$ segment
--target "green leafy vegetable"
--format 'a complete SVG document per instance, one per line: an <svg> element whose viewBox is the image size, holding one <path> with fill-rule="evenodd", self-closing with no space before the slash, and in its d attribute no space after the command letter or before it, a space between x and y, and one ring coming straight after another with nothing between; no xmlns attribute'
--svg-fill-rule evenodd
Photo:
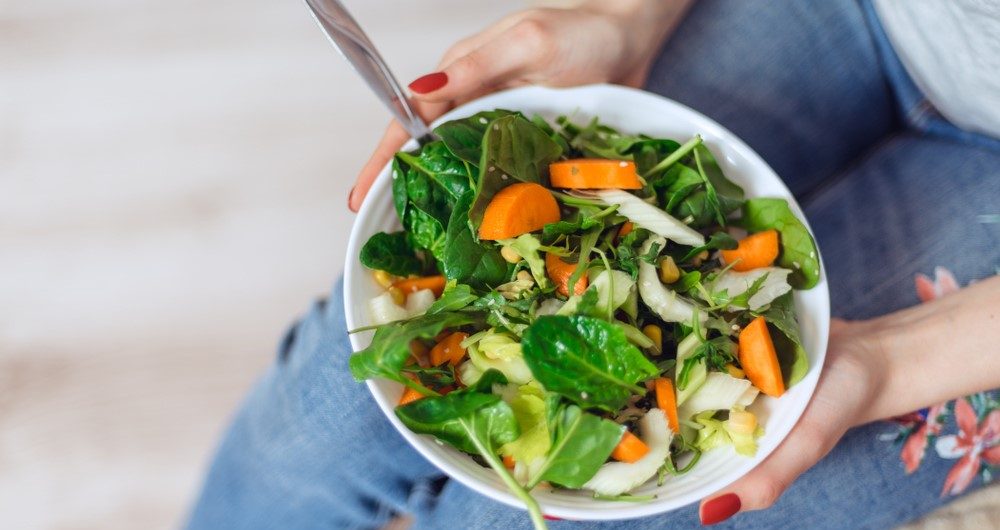
<svg viewBox="0 0 1000 530"><path fill-rule="evenodd" d="M557 399L550 399L548 407L549 412L548 429L552 437L551 448L535 476L529 480L528 489L532 488L539 482L544 480L570 488L580 488L597 473L621 439L624 427L608 420L586 413L579 407L567 404L559 405Z"/></svg>
<svg viewBox="0 0 1000 530"><path fill-rule="evenodd" d="M808 371L809 363L807 355L800 338L798 321L795 312L793 294L789 292L773 300L767 309L761 313L772 329L771 335L787 387L790 387L802 379Z"/></svg>
<svg viewBox="0 0 1000 530"><path fill-rule="evenodd" d="M497 396L483 391L494 384L505 382L502 376L491 371L483 375L481 382L473 387L438 397L421 399L396 409L396 414L405 425L416 433L429 434L465 452L479 455L494 469L512 492L526 505L536 528L543 529L547 527L538 504L504 467L497 455L500 447L517 439L520 433L516 417L511 407Z"/></svg>
<svg viewBox="0 0 1000 530"><path fill-rule="evenodd" d="M419 273L422 268L422 263L415 255L405 232L397 232L389 234L382 232L374 234L365 244L360 253L360 260L363 265L374 270L382 270L394 275L403 276Z"/></svg>
<svg viewBox="0 0 1000 530"><path fill-rule="evenodd" d="M551 446L551 440L548 428L545 397L544 392L539 387L531 385L522 385L517 388L516 394L507 402L511 407L518 422L521 434L517 439L503 446L500 451L509 455L519 462L531 463L536 458L545 456Z"/></svg>
<svg viewBox="0 0 1000 530"><path fill-rule="evenodd" d="M455 156L473 165L478 165L481 159L483 138L489 123L498 118L518 113L501 109L479 112L471 116L446 122L435 128L434 132Z"/></svg>
<svg viewBox="0 0 1000 530"><path fill-rule="evenodd" d="M441 297L437 300L427 309L426 314L432 314L446 312L458 311L466 307L474 302L478 299L477 295L473 294L471 287L465 284L458 284L453 280L448 282L445 289L442 293Z"/></svg>
<svg viewBox="0 0 1000 530"><path fill-rule="evenodd" d="M810 289L818 283L820 272L819 258L815 242L803 223L793 214L786 200L775 198L756 198L747 200L743 206L743 213L740 225L751 232L758 232L774 228L780 232L781 251L778 258L779 266L793 271L788 280L795 289Z"/></svg>
<svg viewBox="0 0 1000 530"><path fill-rule="evenodd" d="M495 246L478 242L468 221L468 209L472 201L471 191L459 198L448 225L447 237L442 259L444 275L449 279L479 287L497 286L507 279L508 265Z"/></svg>
<svg viewBox="0 0 1000 530"><path fill-rule="evenodd" d="M351 356L349 366L352 374L357 381L378 377L394 380L412 387L415 383L401 374L401 370L410 354L409 345L410 341L416 339L432 339L444 329L453 328L472 323L476 320L475 315L460 313L438 313L425 315L389 326L382 326L377 329L370 346Z"/></svg>
<svg viewBox="0 0 1000 530"><path fill-rule="evenodd" d="M595 318L583 316L544 316L539 318L525 331L522 341L524 358L536 380L549 391L557 393L583 406L614 410L623 407L631 394L645 394L645 389L636 384L642 381L657 376L657 369L635 346L628 342L623 331L611 323Z"/></svg>
<svg viewBox="0 0 1000 530"><path fill-rule="evenodd" d="M548 183L548 165L559 159L562 149L540 128L519 115L508 115L490 122L483 139L482 156L479 166L479 176L475 199L469 212L469 218L475 229L480 225L486 207L495 194L505 187L516 182Z"/></svg>

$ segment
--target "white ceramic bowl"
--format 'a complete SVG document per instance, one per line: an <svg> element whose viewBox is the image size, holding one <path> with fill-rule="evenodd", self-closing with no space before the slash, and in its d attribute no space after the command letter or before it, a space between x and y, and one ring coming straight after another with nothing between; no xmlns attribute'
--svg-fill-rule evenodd
<svg viewBox="0 0 1000 530"><path fill-rule="evenodd" d="M604 123L629 133L640 133L684 141L700 133L729 178L743 186L748 197L781 197L787 199L800 219L806 219L788 189L769 166L741 140L713 120L679 103L640 90L608 85L593 85L566 89L528 87L499 92L468 103L444 115L434 124L496 108L519 110L528 115L539 114L549 119L565 114L583 123L596 115ZM545 514L572 520L599 520L626 519L667 512L709 496L749 472L778 446L800 417L814 390L826 352L829 322L829 292L824 272L817 286L810 290L795 292L802 337L810 362L809 374L779 399L762 396L753 407L765 431L755 458L736 455L730 447L705 453L693 470L682 476L669 478L661 488L654 481L636 490L637 495L656 494L657 499L642 503L597 501L587 492L550 491L540 487L532 491ZM389 169L388 165L380 174L358 213L348 244L345 277L345 306L348 330L371 324L366 302L382 291L358 260L361 247L375 232L398 230L400 226L392 204ZM366 384L392 425L424 456L449 476L486 496L515 507L522 507L491 469L482 467L455 449L437 443L429 436L412 434L392 412L402 392L401 384L377 379ZM370 344L371 332L351 335L353 350L358 351ZM412 139L405 149L416 147Z"/></svg>

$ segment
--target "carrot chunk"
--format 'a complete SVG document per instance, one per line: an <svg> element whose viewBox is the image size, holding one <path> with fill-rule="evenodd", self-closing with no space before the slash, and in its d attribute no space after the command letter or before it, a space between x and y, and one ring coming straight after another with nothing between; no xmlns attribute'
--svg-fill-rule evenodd
<svg viewBox="0 0 1000 530"><path fill-rule="evenodd" d="M558 204L550 191L541 185L533 183L518 183L506 187L494 196L486 208L479 229L479 238L485 240L498 240L511 238L540 229L546 225L560 220L560 212Z"/></svg>
<svg viewBox="0 0 1000 530"><path fill-rule="evenodd" d="M408 404L418 400L426 397L419 392L411 388L406 387L399 401L398 405L400 406Z"/></svg>
<svg viewBox="0 0 1000 530"><path fill-rule="evenodd" d="M666 378L657 378L654 383L654 389L658 408L664 411L667 418L670 429L675 433L680 433L679 426L676 398L672 381Z"/></svg>
<svg viewBox="0 0 1000 530"><path fill-rule="evenodd" d="M461 342L465 340L469 335L462 332L455 332L446 336L433 347L430 352L430 360L432 366L438 366L447 362L453 366L460 363L466 353L466 349L461 346Z"/></svg>
<svg viewBox="0 0 1000 530"><path fill-rule="evenodd" d="M393 287L400 289L403 293L408 294L414 293L420 290L429 289L434 293L435 297L439 297L442 293L446 284L446 280L444 276L439 275L437 276L431 276L401 279L393 283Z"/></svg>
<svg viewBox="0 0 1000 530"><path fill-rule="evenodd" d="M776 351L770 336L764 317L759 316L741 330L739 337L738 356L744 372L753 385L769 396L780 397L785 391L784 382Z"/></svg>
<svg viewBox="0 0 1000 530"><path fill-rule="evenodd" d="M740 241L736 249L721 251L722 259L728 264L734 264L732 268L737 271L744 272L754 269L772 265L779 253L779 235L777 230L771 229L750 235Z"/></svg>
<svg viewBox="0 0 1000 530"><path fill-rule="evenodd" d="M560 188L585 189L642 189L642 184L638 176L634 162L602 159L575 159L553 163L549 165L550 181L553 187Z"/></svg>
<svg viewBox="0 0 1000 530"><path fill-rule="evenodd" d="M557 291L565 296L569 296L569 290L568 283L576 269L577 264L571 264L564 261L557 255L550 253L546 253L545 265L547 274L557 286ZM587 287L588 283L585 273L578 280L574 290L574 294L583 294Z"/></svg>
<svg viewBox="0 0 1000 530"><path fill-rule="evenodd" d="M619 461L629 463L633 463L639 460L649 452L649 447L640 439L628 431L625 431L620 441L611 454L611 457Z"/></svg>

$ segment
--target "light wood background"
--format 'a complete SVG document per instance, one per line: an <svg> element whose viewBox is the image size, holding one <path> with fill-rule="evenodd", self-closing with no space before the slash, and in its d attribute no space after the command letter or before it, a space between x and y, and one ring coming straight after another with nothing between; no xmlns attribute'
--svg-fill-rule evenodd
<svg viewBox="0 0 1000 530"><path fill-rule="evenodd" d="M322 295L342 268L346 235L353 218L344 207L351 181L380 134L387 115L315 27L300 1L113 0L22 2L0 1L0 528L84 529L169 528L180 523L217 437L240 398L268 362L285 325L315 297ZM523 4L485 0L347 1L404 82L431 70L448 44ZM993 492L963 501L923 523L925 528L980 528L997 519L997 494Z"/></svg>

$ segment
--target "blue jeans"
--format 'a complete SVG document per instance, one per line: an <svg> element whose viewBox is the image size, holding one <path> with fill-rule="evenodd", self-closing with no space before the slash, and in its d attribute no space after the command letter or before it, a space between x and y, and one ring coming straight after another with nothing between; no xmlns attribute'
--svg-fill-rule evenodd
<svg viewBox="0 0 1000 530"><path fill-rule="evenodd" d="M1000 148L995 140L966 133L935 119L916 92L906 92L907 80L866 7L849 0L782 4L708 0L700 2L665 47L650 77L648 89L680 101L716 119L743 138L781 174L802 203L825 255L835 315L863 319L915 304L914 275L946 264L962 283L993 274L1000 263L1000 224L990 223L1000 204ZM346 366L350 352L342 311L342 285L338 282L327 301L318 301L281 342L276 361L248 397L221 444L188 524L191 529L242 528L377 528L399 512L415 516L415 528L529 528L526 514L490 500L443 476L408 445L383 416L363 386L352 381ZM851 430L830 455L799 479L770 510L737 515L721 528L887 528L919 516L953 498L941 495L943 481L955 462L934 456L933 442L917 471L905 473L899 447L884 436L906 438L927 414L903 424L877 423ZM552 528L698 528L697 507L691 506L666 515L636 520L599 523L552 522ZM957 429L949 416L941 433ZM968 489L979 488L984 479L978 476Z"/></svg>

